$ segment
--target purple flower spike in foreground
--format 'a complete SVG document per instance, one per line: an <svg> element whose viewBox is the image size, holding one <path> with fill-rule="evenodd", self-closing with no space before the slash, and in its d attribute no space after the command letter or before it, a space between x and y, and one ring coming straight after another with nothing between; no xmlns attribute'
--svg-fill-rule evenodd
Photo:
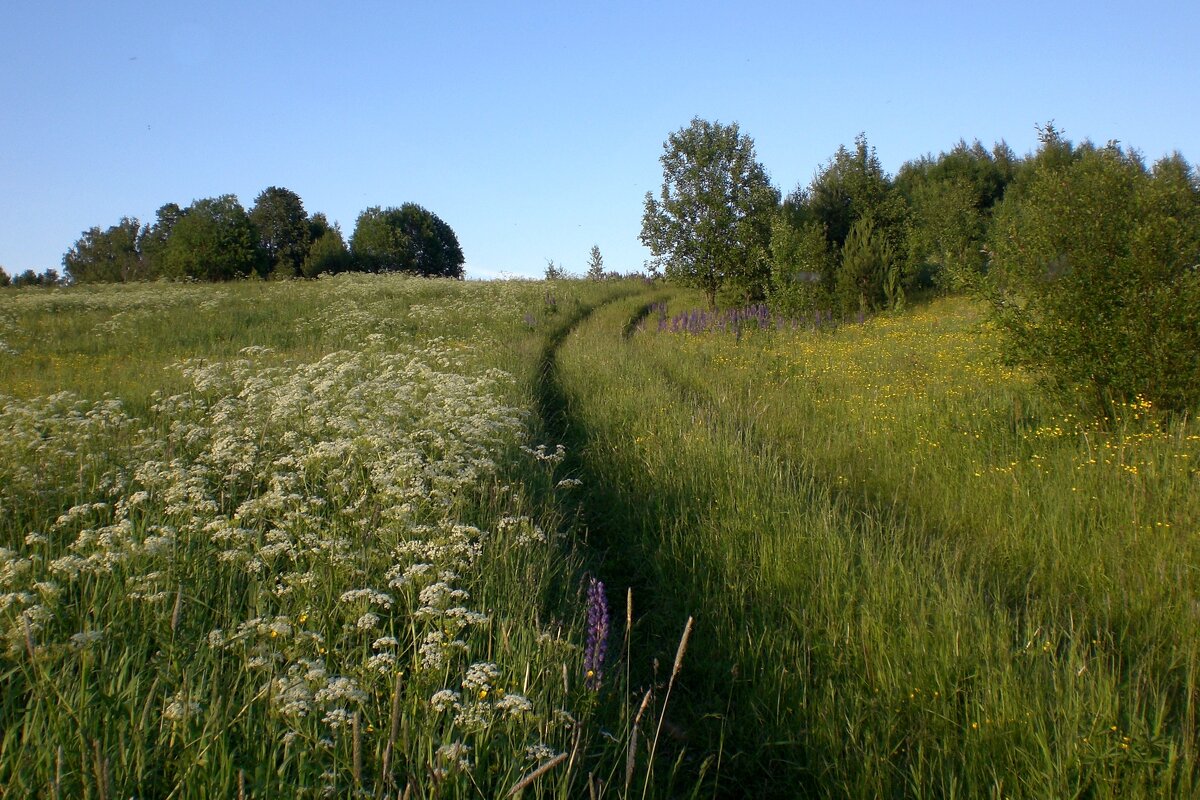
<svg viewBox="0 0 1200 800"><path fill-rule="evenodd" d="M603 583L592 576L589 580L587 596L587 639L584 656L585 685L593 691L599 689L602 679L609 627L609 612Z"/></svg>

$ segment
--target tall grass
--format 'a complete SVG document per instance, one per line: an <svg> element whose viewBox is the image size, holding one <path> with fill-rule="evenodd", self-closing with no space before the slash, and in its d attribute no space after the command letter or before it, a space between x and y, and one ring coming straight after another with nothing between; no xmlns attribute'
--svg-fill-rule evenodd
<svg viewBox="0 0 1200 800"><path fill-rule="evenodd" d="M504 796L827 796L1182 797L1197 794L1199 429L1138 402L1103 426L1041 396L1027 376L999 365L994 336L968 302L946 301L859 325L758 328L736 315L720 326L637 324L699 307L700 296L632 283L475 284L362 276L278 285L100 287L0 292L0 783L6 796Z"/></svg>
<svg viewBox="0 0 1200 800"><path fill-rule="evenodd" d="M544 343L592 306L637 289L635 285L468 284L395 278L341 278L312 284L118 287L5 293L0 415L0 672L0 784L6 797L498 796L515 787L541 795L578 797L598 765L624 763L624 748L599 736L597 688L584 675L585 608L580 596L582 561L559 510L561 457L533 408Z"/></svg>
<svg viewBox="0 0 1200 800"><path fill-rule="evenodd" d="M997 365L992 337L969 305L955 301L834 331L688 335L642 331L627 342L612 334L640 307L633 303L608 308L569 341L559 358L599 508L605 509L611 569L639 585L656 612L645 624L665 632L681 614L696 616L695 646L710 655L685 680L691 725L679 735L692 749L722 751L714 791L768 795L877 796L1189 796L1196 791L1196 628L1197 430L1193 424L1165 424L1141 403L1113 430L1089 423L1041 398L1025 376ZM685 295L672 300L675 311L700 302Z"/></svg>

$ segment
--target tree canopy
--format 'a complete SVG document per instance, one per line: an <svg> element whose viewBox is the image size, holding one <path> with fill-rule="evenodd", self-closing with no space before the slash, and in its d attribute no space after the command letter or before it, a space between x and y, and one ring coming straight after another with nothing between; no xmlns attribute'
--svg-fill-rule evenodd
<svg viewBox="0 0 1200 800"><path fill-rule="evenodd" d="M89 228L63 257L62 264L67 275L73 282L111 282L135 280L144 277L146 270L140 249L140 224L136 218L125 217L117 224L103 231L98 227Z"/></svg>
<svg viewBox="0 0 1200 800"><path fill-rule="evenodd" d="M309 217L299 196L289 189L273 186L261 192L248 213L233 194L197 200L184 209L174 202L159 206L154 223L140 226L137 219L126 217L106 230L96 227L85 230L61 262L73 282L118 282L155 279L225 280L253 276L283 279L349 271L401 271L419 275L462 278L464 257L455 232L441 218L416 203L406 203L398 208L372 207L361 213L348 249L340 228L319 211Z"/></svg>
<svg viewBox="0 0 1200 800"><path fill-rule="evenodd" d="M450 227L433 213L414 203L406 203L399 207L382 208L378 206L366 209L358 218L350 245L353 256L360 268L368 272L407 272L423 276L462 277L464 257L456 236Z"/></svg>
<svg viewBox="0 0 1200 800"><path fill-rule="evenodd" d="M259 194L249 215L257 231L259 244L266 257L268 270L283 277L290 277L299 274L310 244L310 228L308 215L299 196L293 191L283 188L271 186Z"/></svg>
<svg viewBox="0 0 1200 800"><path fill-rule="evenodd" d="M1179 155L1168 157L1149 170L1136 152L1121 149L1116 143L1099 149L1086 142L1076 148L1052 128L1043 130L1043 147L997 208L987 241L992 260L985 285L998 324L1007 335L1006 353L1016 362L1033 368L1052 385L1071 392L1085 387L1098 406L1143 398L1162 408L1187 411L1200 402L1200 176Z"/></svg>
<svg viewBox="0 0 1200 800"><path fill-rule="evenodd" d="M163 254L163 274L168 277L218 281L247 277L252 274L265 274L266 262L259 249L257 233L248 215L234 195L229 194L218 197L197 200L182 213L169 234Z"/></svg>
<svg viewBox="0 0 1200 800"><path fill-rule="evenodd" d="M772 217L780 197L763 167L756 159L752 138L741 133L736 123L724 125L695 118L689 126L669 135L660 159L663 169L663 184L658 198L646 193L640 240L653 252L656 268L662 268L668 278L700 288L715 307L717 293L728 283L738 283L748 295L761 295L766 289Z"/></svg>

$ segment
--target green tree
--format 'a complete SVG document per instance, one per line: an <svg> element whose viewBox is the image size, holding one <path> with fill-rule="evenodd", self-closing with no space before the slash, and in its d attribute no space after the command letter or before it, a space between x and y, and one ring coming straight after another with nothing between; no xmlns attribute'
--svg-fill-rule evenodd
<svg viewBox="0 0 1200 800"><path fill-rule="evenodd" d="M249 217L234 195L224 195L219 197L197 200L179 215L167 237L163 253L163 275L167 277L219 281L265 274L266 261L258 245L258 234Z"/></svg>
<svg viewBox="0 0 1200 800"><path fill-rule="evenodd" d="M309 219L308 223L309 233L309 240L314 242L330 230L332 226L323 212L315 212Z"/></svg>
<svg viewBox="0 0 1200 800"><path fill-rule="evenodd" d="M137 219L124 217L120 222L104 231L97 226L87 230L61 260L66 273L74 283L102 282L122 282L142 279L148 276L139 246L140 225Z"/></svg>
<svg viewBox="0 0 1200 800"><path fill-rule="evenodd" d="M779 201L779 193L770 183L765 170L756 158L752 138L741 133L736 123L724 125L695 118L689 126L669 135L660 158L664 175L663 186L657 200L650 192L645 195L641 240L654 254L653 268L663 270L668 278L704 290L710 305L715 307L717 294L726 283L735 282L750 296L764 294L767 282L766 255L769 251L772 215Z"/></svg>
<svg viewBox="0 0 1200 800"><path fill-rule="evenodd" d="M904 164L896 177L895 186L908 202L910 210L907 258L909 272L922 283L933 283L947 289L958 289L977 281L985 266L982 249L993 207L1001 199L1016 173L1018 161L1004 142L997 143L990 152L977 141L970 145L961 140L955 147L934 159L927 156Z"/></svg>
<svg viewBox="0 0 1200 800"><path fill-rule="evenodd" d="M153 225L148 224L143 227L139 236L139 249L141 253L145 270L148 278L154 278L166 275L165 259L166 245L175 226L184 214L184 210L174 202L162 205L156 212L156 219Z"/></svg>
<svg viewBox="0 0 1200 800"><path fill-rule="evenodd" d="M335 225L328 228L311 243L301 268L301 273L304 277L313 278L324 273L336 274L350 269L351 263L350 254L344 242L340 228Z"/></svg>
<svg viewBox="0 0 1200 800"><path fill-rule="evenodd" d="M853 150L842 145L806 188L797 188L783 205L793 228L801 229L809 223L815 223L824 234L830 256L823 277L824 287L828 293L845 299L846 281L839 276L844 262L844 249L852 229L860 220L871 218L874 237L892 253L907 252L908 204L883 169L880 160L864 134L860 133L855 139ZM912 277L902 272L900 278L906 285ZM850 283L863 277L855 274Z"/></svg>
<svg viewBox="0 0 1200 800"><path fill-rule="evenodd" d="M309 219L300 197L290 189L271 186L259 194L249 215L258 232L259 244L267 259L267 270L283 277L289 277L299 274L309 247L310 239Z"/></svg>
<svg viewBox="0 0 1200 800"><path fill-rule="evenodd" d="M856 137L853 151L842 145L814 179L807 193L807 203L816 219L824 226L830 243L837 249L843 246L855 222L866 215L875 214L887 197L890 185L874 148L869 144L864 132Z"/></svg>
<svg viewBox="0 0 1200 800"><path fill-rule="evenodd" d="M414 203L406 203L399 208L370 207L360 214L351 238L351 252L360 269L369 272L384 272L401 271L420 275L462 278L464 257L456 236L450 226L433 213Z"/></svg>
<svg viewBox="0 0 1200 800"><path fill-rule="evenodd" d="M1114 404L1144 397L1157 406L1178 411L1196 410L1200 394L1200 179L1179 155L1148 168L1137 154L1113 144L1099 149L1086 142L1076 149L1054 128L1042 129L1042 146L998 208L989 237L991 264L984 289L999 327L1006 335L1005 351L1012 360L1038 371L1051 385L1074 393L1083 387L1098 406L1112 412Z"/></svg>
<svg viewBox="0 0 1200 800"><path fill-rule="evenodd" d="M852 225L843 248L841 269L838 274L838 294L844 312L856 310L860 313L867 313L878 309L890 300L893 307L897 301L903 306L903 294L896 291L899 281L893 272L896 268L890 244L876 227L870 215L858 220ZM885 281L890 277L892 282L890 299L885 292Z"/></svg>
<svg viewBox="0 0 1200 800"><path fill-rule="evenodd" d="M794 317L828 307L831 298L826 288L826 276L831 275L833 259L823 226L815 220L802 221L797 225L792 222L793 216L786 207L781 207L774 220L771 239L772 275L769 302L777 314Z"/></svg>
<svg viewBox="0 0 1200 800"><path fill-rule="evenodd" d="M986 219L978 204L978 196L975 188L963 178L954 178L947 181L927 181L916 186L911 199L912 223L908 240L911 264L914 272L927 263L933 267L933 281L945 289L959 289L970 285L982 272L984 265L982 250Z"/></svg>
<svg viewBox="0 0 1200 800"><path fill-rule="evenodd" d="M598 245L593 245L590 252L588 263L588 267L586 275L589 280L597 281L604 279L604 267L602 255Z"/></svg>

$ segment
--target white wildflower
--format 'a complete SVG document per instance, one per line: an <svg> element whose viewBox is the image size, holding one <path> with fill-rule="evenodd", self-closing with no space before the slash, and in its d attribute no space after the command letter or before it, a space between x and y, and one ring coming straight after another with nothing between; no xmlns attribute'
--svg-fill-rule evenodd
<svg viewBox="0 0 1200 800"><path fill-rule="evenodd" d="M519 694L506 694L494 703L496 710L501 712L508 717L517 717L528 714L533 712L533 703L525 697Z"/></svg>
<svg viewBox="0 0 1200 800"><path fill-rule="evenodd" d="M375 672L381 675L391 675L395 670L396 656L391 653L378 653L367 659L366 668Z"/></svg>
<svg viewBox="0 0 1200 800"><path fill-rule="evenodd" d="M470 665L462 682L463 689L470 693L485 692L489 691L500 674L499 669L496 664L488 662L477 662Z"/></svg>
<svg viewBox="0 0 1200 800"><path fill-rule="evenodd" d="M448 689L442 689L434 693L430 699L429 704L433 711L440 713L459 706L461 699L461 693Z"/></svg>
<svg viewBox="0 0 1200 800"><path fill-rule="evenodd" d="M525 753L527 758L534 761L543 762L556 758L560 754L548 745L539 742L526 748Z"/></svg>

